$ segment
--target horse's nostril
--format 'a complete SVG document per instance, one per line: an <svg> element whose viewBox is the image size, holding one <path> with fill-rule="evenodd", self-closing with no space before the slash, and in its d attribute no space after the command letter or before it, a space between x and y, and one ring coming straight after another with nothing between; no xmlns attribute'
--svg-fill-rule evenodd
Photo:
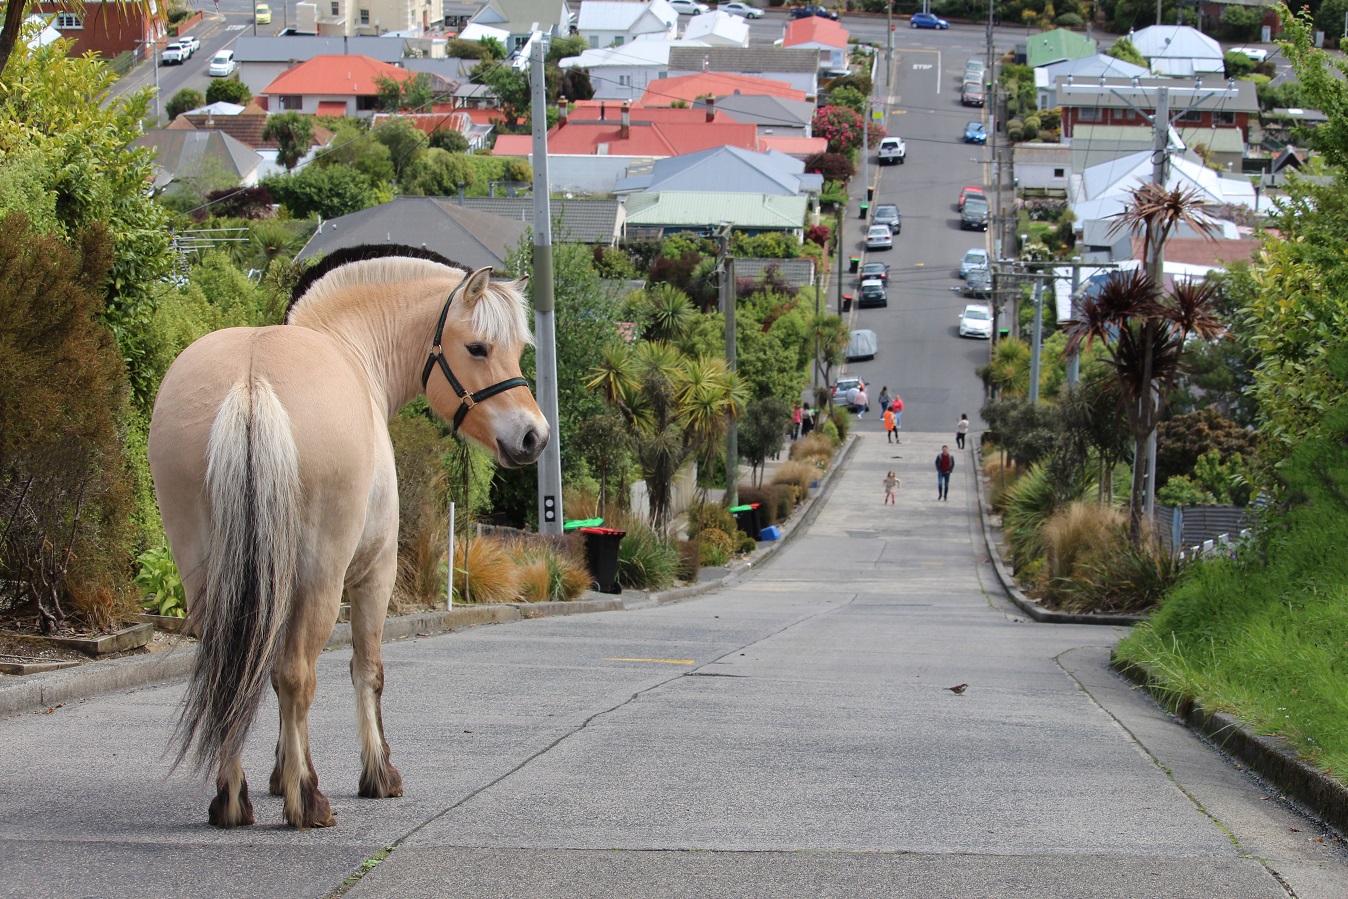
<svg viewBox="0 0 1348 899"><path fill-rule="evenodd" d="M530 428L523 437L521 443L521 451L529 456L533 456L539 448L539 436L536 428Z"/></svg>

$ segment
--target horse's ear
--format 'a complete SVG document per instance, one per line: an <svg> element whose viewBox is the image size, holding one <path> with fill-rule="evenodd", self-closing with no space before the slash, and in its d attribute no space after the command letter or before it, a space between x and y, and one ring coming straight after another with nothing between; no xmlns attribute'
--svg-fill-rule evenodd
<svg viewBox="0 0 1348 899"><path fill-rule="evenodd" d="M530 277L527 273L516 279L514 283L518 291L522 294L526 292Z"/></svg>
<svg viewBox="0 0 1348 899"><path fill-rule="evenodd" d="M464 300L470 306L474 305L487 291L490 283L490 277L493 270L490 265L473 272L466 277L463 293Z"/></svg>

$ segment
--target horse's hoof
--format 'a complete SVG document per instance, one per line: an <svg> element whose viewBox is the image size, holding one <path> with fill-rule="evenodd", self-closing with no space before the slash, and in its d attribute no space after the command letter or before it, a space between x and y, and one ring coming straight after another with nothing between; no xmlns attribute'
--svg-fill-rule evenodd
<svg viewBox="0 0 1348 899"><path fill-rule="evenodd" d="M231 800L225 788L221 788L211 802L209 807L208 820L211 825L226 829L238 826L247 826L255 823L253 808L248 796L246 782L241 787L238 800Z"/></svg>
<svg viewBox="0 0 1348 899"><path fill-rule="evenodd" d="M328 798L315 788L307 789L301 788L299 815L293 815L290 809L286 808L286 818L289 825L300 830L316 827L334 827L336 823Z"/></svg>
<svg viewBox="0 0 1348 899"><path fill-rule="evenodd" d="M284 790L282 786L281 764L277 763L274 767L269 780L269 793L273 796L284 796Z"/></svg>
<svg viewBox="0 0 1348 899"><path fill-rule="evenodd" d="M388 798L401 797L403 793L403 784L400 772L391 765L385 765L383 771L373 776L368 772L363 772L360 779L358 790L358 795L364 798Z"/></svg>

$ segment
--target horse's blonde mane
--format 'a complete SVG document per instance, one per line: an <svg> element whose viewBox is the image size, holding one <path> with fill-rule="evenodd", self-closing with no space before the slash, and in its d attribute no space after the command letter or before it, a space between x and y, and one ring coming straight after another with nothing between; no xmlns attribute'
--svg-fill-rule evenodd
<svg viewBox="0 0 1348 899"><path fill-rule="evenodd" d="M289 322L306 313L319 313L320 308L340 308L365 302L364 292L356 289L385 285L392 282L443 278L458 274L460 283L471 274L460 268L430 260L396 256L350 261L331 270L315 280L293 304L287 318ZM528 324L524 299L519 292L509 287L508 282L492 281L479 302L473 307L471 321L472 329L489 343L507 345L532 345L533 337Z"/></svg>

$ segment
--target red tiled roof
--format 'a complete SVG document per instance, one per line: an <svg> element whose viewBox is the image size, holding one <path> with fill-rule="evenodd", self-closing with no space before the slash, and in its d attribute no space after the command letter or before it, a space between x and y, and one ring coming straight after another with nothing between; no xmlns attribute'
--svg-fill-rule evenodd
<svg viewBox="0 0 1348 899"><path fill-rule="evenodd" d="M815 16L793 20L787 24L782 46L786 48L803 44L818 43L833 47L845 48L848 44L849 32L833 20Z"/></svg>
<svg viewBox="0 0 1348 899"><path fill-rule="evenodd" d="M1262 238L1246 237L1233 240L1213 240L1194 237L1190 238L1171 238L1165 244L1164 261L1182 264L1220 267L1225 263L1250 260L1263 246ZM1132 240L1133 258L1140 260L1145 259L1144 238L1134 236Z"/></svg>
<svg viewBox="0 0 1348 899"><path fill-rule="evenodd" d="M398 117L406 120L415 127L427 134L432 134L439 130L464 131L463 123L465 119L471 120L466 114L466 110L455 110L432 113L400 114ZM371 126L374 127L392 116L386 113L377 113L372 117Z"/></svg>
<svg viewBox="0 0 1348 899"><path fill-rule="evenodd" d="M621 104L607 103L606 116L601 122L597 117L599 103L587 100L571 110L567 124L555 126L548 133L548 152L559 155L599 155L600 145L607 145L606 155L654 157L660 158L685 154L723 146L731 146L757 151L758 144L755 125L735 122L719 113L708 123L704 110L631 106L630 111L630 126L627 138L621 135ZM501 135L496 142L493 155L528 156L532 150L530 135Z"/></svg>
<svg viewBox="0 0 1348 899"><path fill-rule="evenodd" d="M805 92L794 89L788 83L776 80L725 72L704 72L690 75L658 80L651 85L642 99L642 103L648 106L669 106L676 100L692 101L707 96L719 97L734 94L761 96L771 96L794 100L806 100Z"/></svg>
<svg viewBox="0 0 1348 899"><path fill-rule="evenodd" d="M378 91L376 76L400 81L412 77L412 73L393 65L359 55L318 55L284 72L275 79L260 93L268 95L374 96Z"/></svg>

